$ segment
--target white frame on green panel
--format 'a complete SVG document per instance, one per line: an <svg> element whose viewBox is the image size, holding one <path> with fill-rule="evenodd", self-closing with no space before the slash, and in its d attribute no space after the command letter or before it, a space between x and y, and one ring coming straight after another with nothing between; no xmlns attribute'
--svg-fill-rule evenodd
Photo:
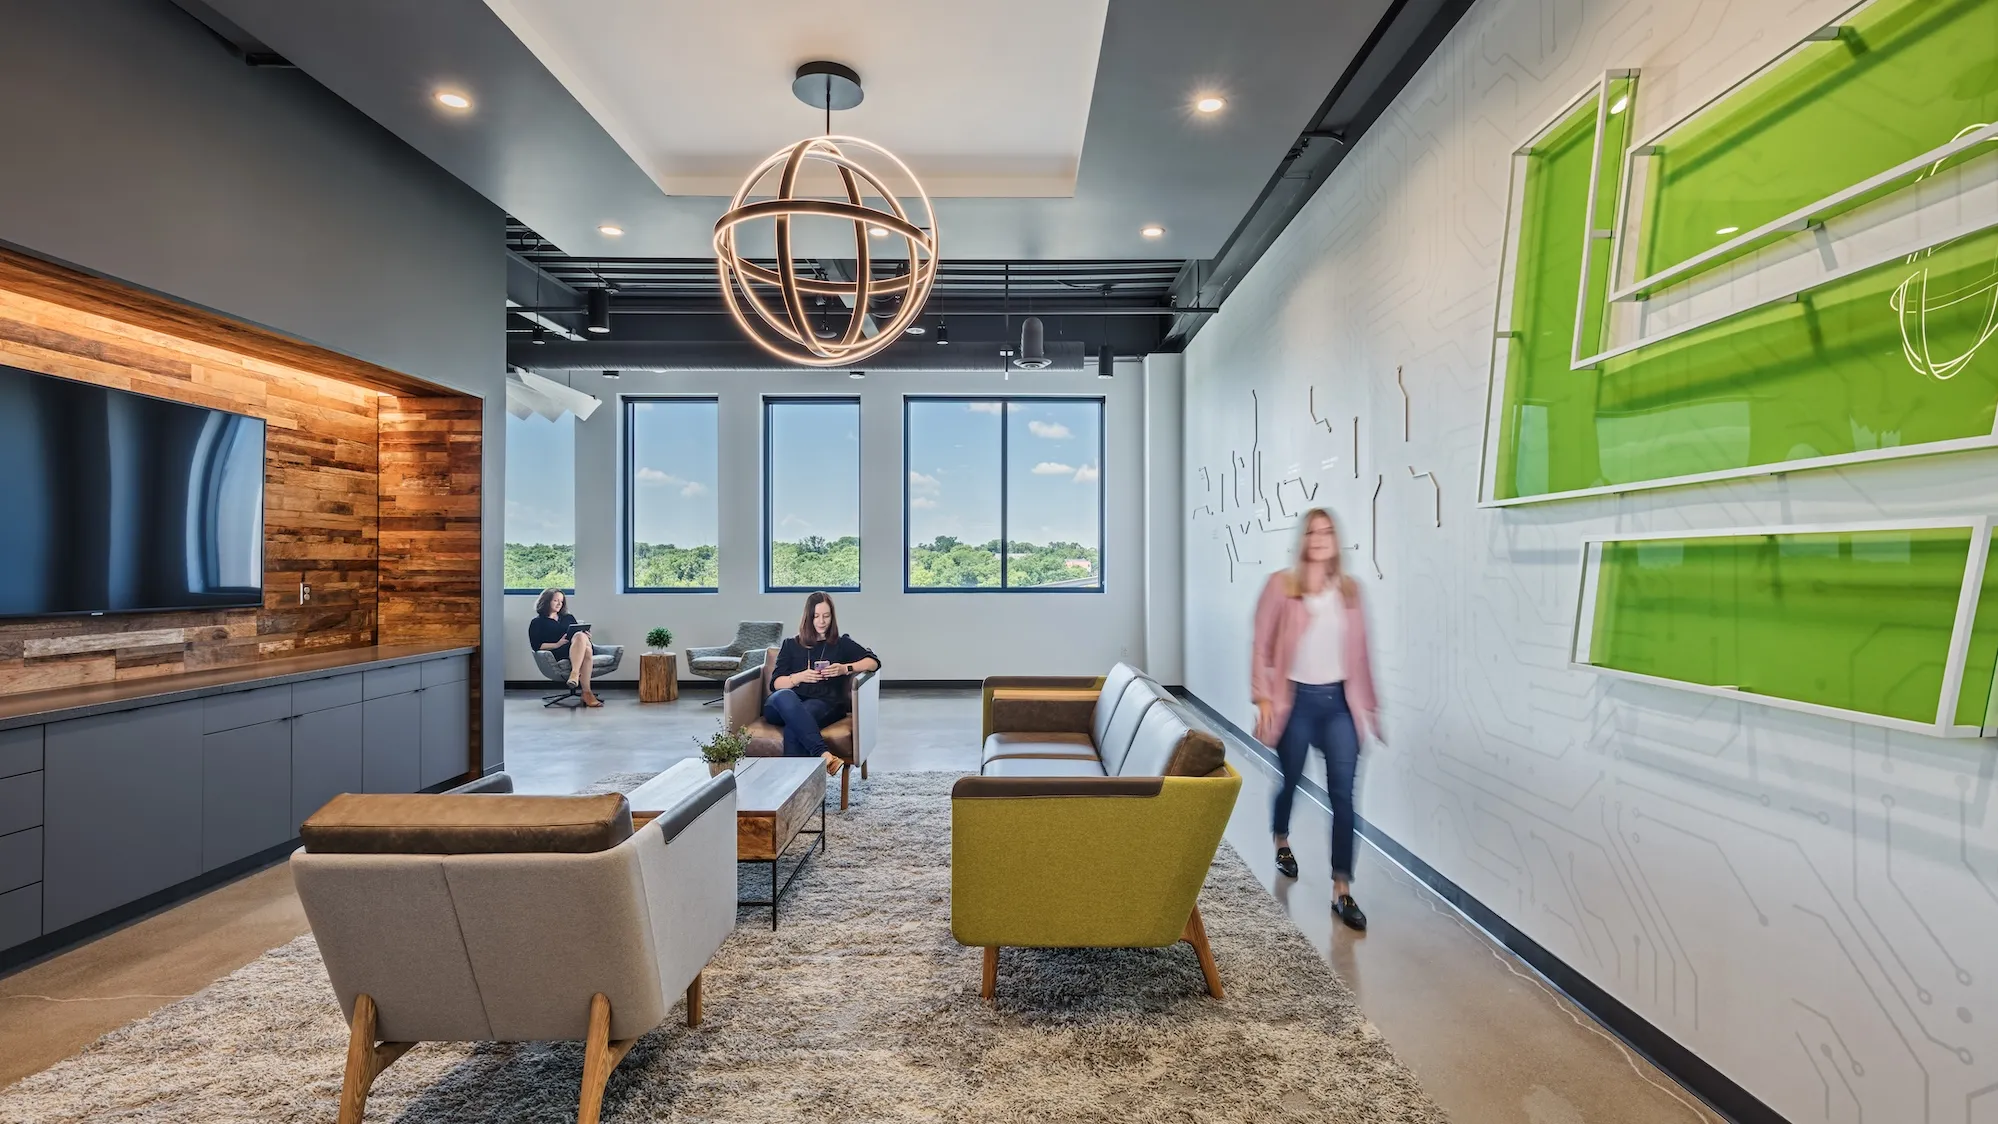
<svg viewBox="0 0 1998 1124"><path fill-rule="evenodd" d="M1928 167L1977 145L1998 138L1998 123L1984 126L1973 133L1957 137L1918 156L1830 194L1651 275L1624 281L1635 266L1625 258L1634 241L1627 222L1641 216L1629 207L1628 201L1647 174L1638 160L1655 154L1655 146L1672 132L1698 118L1798 52L1826 39L1826 32L1834 31L1880 0L1862 0L1676 119L1634 140L1625 153L1619 193L1618 222L1613 235L1611 303L1638 301L1704 273L1712 264L1733 259L1749 251L1806 230L1850 209L1856 202L1903 179L1912 183Z"/></svg>
<svg viewBox="0 0 1998 1124"><path fill-rule="evenodd" d="M1799 524L1584 536L1580 541L1580 563L1567 660L1568 668L1608 677L1894 730L1943 738L1964 739L1998 736L1998 717L1989 706L1982 727L1955 723L1978 601L1989 559L1993 518L1989 515L1876 521ZM1600 565L1600 547L1607 543L1739 538L1784 535L1831 534L1945 529L1969 529L1970 543L1934 722L1921 722L1710 685L1604 667L1589 663L1582 646L1585 626L1593 634L1595 575Z"/></svg>
<svg viewBox="0 0 1998 1124"><path fill-rule="evenodd" d="M1592 226L1600 168L1602 127L1605 116L1604 100L1612 78L1637 78L1638 69L1608 69L1588 87L1567 101L1511 151L1498 289L1495 305L1488 369L1485 433L1480 456L1478 507L1520 501L1490 501L1493 474L1496 470L1496 446L1503 428L1496 423L1495 412L1504 409L1504 346L1518 334L1510 324L1523 215L1519 211L1527 165L1525 161L1543 139L1592 97L1598 104L1594 157L1591 169L1590 208L1584 224ZM1582 298L1587 296L1587 254L1582 255ZM1582 313L1579 298L1574 335L1579 339ZM1585 245L1594 232L1585 229Z"/></svg>

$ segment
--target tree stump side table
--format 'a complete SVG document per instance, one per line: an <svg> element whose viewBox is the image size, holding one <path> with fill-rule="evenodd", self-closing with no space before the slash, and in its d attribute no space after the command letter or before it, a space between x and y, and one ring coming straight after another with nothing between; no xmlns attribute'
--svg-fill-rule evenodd
<svg viewBox="0 0 1998 1124"><path fill-rule="evenodd" d="M640 655L639 699L641 703L651 703L676 701L678 696L677 653L670 651L657 652L647 652Z"/></svg>

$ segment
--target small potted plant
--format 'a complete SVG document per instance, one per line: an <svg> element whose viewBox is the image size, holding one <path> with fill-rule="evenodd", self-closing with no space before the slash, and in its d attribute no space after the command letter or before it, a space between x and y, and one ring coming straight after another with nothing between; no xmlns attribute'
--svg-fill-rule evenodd
<svg viewBox="0 0 1998 1124"><path fill-rule="evenodd" d="M747 754L751 738L746 730L740 729L731 731L724 720L717 723L717 731L704 741L696 738L703 759L709 764L711 775L733 768L738 761Z"/></svg>
<svg viewBox="0 0 1998 1124"><path fill-rule="evenodd" d="M652 628L646 633L645 642L650 650L655 653L660 653L669 648L673 640L673 634L670 629L662 626Z"/></svg>

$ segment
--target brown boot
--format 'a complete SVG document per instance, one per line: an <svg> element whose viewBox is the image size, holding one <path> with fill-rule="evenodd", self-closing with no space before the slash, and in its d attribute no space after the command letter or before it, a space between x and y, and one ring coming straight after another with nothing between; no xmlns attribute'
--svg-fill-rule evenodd
<svg viewBox="0 0 1998 1124"><path fill-rule="evenodd" d="M603 706L602 702L592 691L586 690L582 694L583 703L585 707L598 708Z"/></svg>

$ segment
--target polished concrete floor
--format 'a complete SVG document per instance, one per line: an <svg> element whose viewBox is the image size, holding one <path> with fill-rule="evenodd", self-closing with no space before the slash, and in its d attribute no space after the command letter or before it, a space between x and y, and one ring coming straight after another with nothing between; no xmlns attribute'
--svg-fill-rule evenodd
<svg viewBox="0 0 1998 1124"><path fill-rule="evenodd" d="M1272 778L1257 761L1236 756L1246 784L1227 834L1305 933L1353 987L1370 1017L1453 1120L1483 1124L1681 1124L1721 1119L1596 1024L1528 968L1375 850L1362 851L1355 891L1371 918L1367 934L1353 934L1330 919L1326 812L1300 799L1292 826L1303 875L1295 883L1276 879L1266 831ZM209 983L307 928L283 865L251 875L0 980L0 1084L16 1080L82 1048L99 1035ZM520 792L568 792L612 772L653 771L695 752L694 739L712 731L720 712L692 693L677 703L640 706L629 692L610 693L606 708L584 712L543 710L536 694L522 692L507 698L506 756ZM968 691L892 691L884 696L874 775L917 769L973 771L977 766L978 696ZM1255 965L1230 965L1222 952L1222 972L1254 971Z"/></svg>

